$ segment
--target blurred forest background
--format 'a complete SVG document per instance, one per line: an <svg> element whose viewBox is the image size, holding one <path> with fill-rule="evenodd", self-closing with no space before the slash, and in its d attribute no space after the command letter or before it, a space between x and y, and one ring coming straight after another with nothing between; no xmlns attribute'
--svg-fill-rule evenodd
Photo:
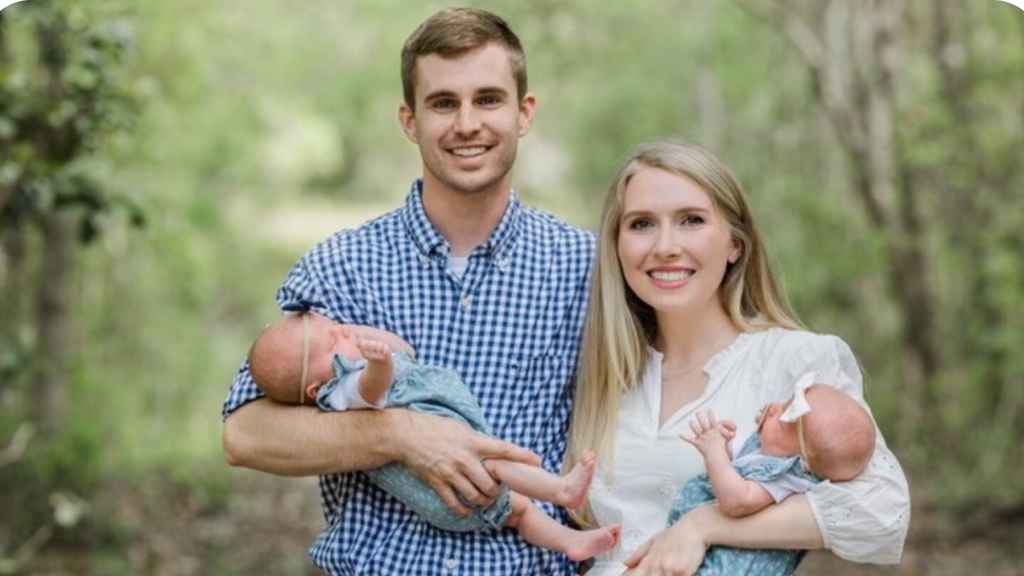
<svg viewBox="0 0 1024 576"><path fill-rule="evenodd" d="M276 312L273 294L294 260L317 240L399 204L419 169L418 154L398 130L398 55L403 38L444 3L416 0L174 0L27 0L0 11L0 575L158 575L313 574L304 551L322 524L314 480L276 478L226 467L220 449L220 404L253 336ZM915 516L904 562L898 567L855 566L818 552L799 574L1024 574L1019 548L1024 539L1024 71L1024 11L997 0L494 0L468 3L499 12L517 29L527 49L531 86L540 102L534 130L522 143L516 186L528 201L592 229L611 173L637 141L681 134L717 151L744 181L795 306L809 327L845 337L865 367L868 399L911 480Z"/></svg>

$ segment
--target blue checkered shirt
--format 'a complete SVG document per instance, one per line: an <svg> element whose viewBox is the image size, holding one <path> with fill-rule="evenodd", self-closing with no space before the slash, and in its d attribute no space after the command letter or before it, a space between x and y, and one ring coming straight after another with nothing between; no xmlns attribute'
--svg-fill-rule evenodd
<svg viewBox="0 0 1024 576"><path fill-rule="evenodd" d="M594 247L593 235L520 203L514 193L507 211L489 239L470 253L468 268L461 279L448 270L449 245L426 218L421 199L421 182L415 182L404 206L354 229L339 232L312 249L294 266L277 296L280 303L304 300L323 304L314 310L339 321L377 326L398 333L415 347L419 362L456 369L476 396L496 436L537 452L546 470L560 471L572 401L572 388ZM309 552L314 562L331 575L571 575L576 567L562 555L527 545L513 529L481 533L450 533L432 527L368 481L362 472L321 476L320 487L327 526ZM246 366L242 366L223 408L225 417L243 404L261 396ZM546 512L564 522L564 512L548 503L538 503Z"/></svg>

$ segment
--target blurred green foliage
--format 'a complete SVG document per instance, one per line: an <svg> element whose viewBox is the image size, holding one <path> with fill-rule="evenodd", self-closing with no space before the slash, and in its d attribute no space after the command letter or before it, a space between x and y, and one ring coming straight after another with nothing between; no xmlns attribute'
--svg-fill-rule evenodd
<svg viewBox="0 0 1024 576"><path fill-rule="evenodd" d="M401 0L217 1L27 0L0 12L0 449L38 414L36 388L43 320L36 296L47 284L49 218L71 214L76 234L64 281L66 354L58 363L64 405L55 431L34 435L21 455L0 467L0 560L11 560L28 533L51 526L41 550L97 550L89 558L97 574L146 573L153 554L119 555L141 529L141 509L160 516L163 527L188 518L236 514L254 498L235 487L248 474L228 471L220 452L220 403L253 335L277 313L272 294L294 260L321 237L398 205L419 169L418 155L398 129L398 53L406 34L444 3ZM797 311L809 327L850 341L864 367L868 397L883 430L911 476L916 505L949 511L1024 507L1024 432L1024 220L1024 15L1006 3L949 1L946 25L933 2L907 0L890 58L899 59L892 104L894 194L881 200L893 207L901 190L913 197L922 232L897 238L873 220L856 193L856 165L821 105L809 65L779 27L756 17L761 1L641 0L624 3L583 0L470 1L504 15L523 38L539 108L533 131L522 143L516 186L527 200L591 228L612 172L638 141L675 134L700 141L720 154L744 182ZM923 374L908 357L906 312L890 248L907 238L921 246L940 362L937 371ZM817 27L825 42L856 20L830 16L822 3L791 0L777 5ZM76 526L56 527L53 494L71 494L88 505ZM57 93L47 76L45 31L65 49ZM231 537L215 530L209 541L196 554L230 548ZM185 504L164 510L146 503L172 497ZM302 565L282 560L275 573L296 573ZM857 74L872 74L870 61L851 63ZM222 558L212 573L235 574ZM855 14L856 1L829 4ZM320 520L313 511L304 519L314 531Z"/></svg>

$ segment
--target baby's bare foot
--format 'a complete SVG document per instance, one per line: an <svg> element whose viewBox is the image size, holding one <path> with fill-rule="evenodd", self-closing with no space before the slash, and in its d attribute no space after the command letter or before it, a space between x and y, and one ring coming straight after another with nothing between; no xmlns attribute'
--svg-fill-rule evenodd
<svg viewBox="0 0 1024 576"><path fill-rule="evenodd" d="M571 541L567 543L565 553L571 560L578 562L588 559L611 549L618 545L622 528L618 525L610 526L587 531L581 531L575 534Z"/></svg>
<svg viewBox="0 0 1024 576"><path fill-rule="evenodd" d="M582 453L580 460L569 473L562 477L563 489L559 492L557 503L568 509L576 509L582 506L584 502L595 471L595 457L592 451L586 450Z"/></svg>

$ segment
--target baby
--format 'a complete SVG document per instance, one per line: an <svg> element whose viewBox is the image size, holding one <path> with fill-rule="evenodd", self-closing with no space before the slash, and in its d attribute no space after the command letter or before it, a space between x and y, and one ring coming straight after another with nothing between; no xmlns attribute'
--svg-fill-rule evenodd
<svg viewBox="0 0 1024 576"><path fill-rule="evenodd" d="M487 435L491 431L475 398L454 371L415 363L412 347L396 334L370 327L340 324L312 312L289 313L266 328L255 341L249 354L250 368L255 382L270 399L289 404L315 403L325 410L374 409L397 407L453 418ZM470 516L462 516L450 510L434 492L402 464L393 463L366 472L369 478L437 528L453 531L479 531L507 526L515 529L531 544L562 552L574 561L582 561L617 545L621 527L612 526L586 531L573 530L554 520L532 503L529 498L545 500L570 509L581 507L594 472L594 456L590 454L562 478L537 467L504 460L488 460L484 465L496 480L508 487L491 506L475 509Z"/></svg>
<svg viewBox="0 0 1024 576"><path fill-rule="evenodd" d="M793 397L786 403L777 402L766 405L757 416L758 431L748 439L734 459L730 455L729 441L735 436L736 426L732 421L716 421L713 413L699 414L690 424L695 436L681 438L699 450L705 462L707 473L693 478L685 484L673 504L668 523L672 524L681 516L698 505L716 500L720 510L728 516L739 517L754 513L795 493L805 492L823 479L839 482L852 479L865 469L875 449L875 425L867 411L852 397L833 387L814 383L815 374L809 372L797 381ZM802 559L804 552L793 550L745 550L715 546L706 556L698 575L749 573L763 575L790 575Z"/></svg>

